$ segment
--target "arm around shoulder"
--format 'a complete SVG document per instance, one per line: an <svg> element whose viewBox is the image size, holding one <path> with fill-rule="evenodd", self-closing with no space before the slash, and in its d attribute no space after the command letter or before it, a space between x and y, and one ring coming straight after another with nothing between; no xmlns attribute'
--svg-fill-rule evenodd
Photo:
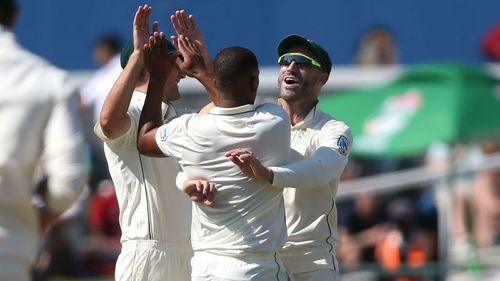
<svg viewBox="0 0 500 281"><path fill-rule="evenodd" d="M306 188L312 188L326 185L335 180L339 179L347 163L352 144L352 135L348 126L341 122L333 120L324 125L320 132L318 137L314 142L315 150L313 154L310 158L295 162L285 166L279 167L271 167L274 174L273 185L283 187Z"/></svg>

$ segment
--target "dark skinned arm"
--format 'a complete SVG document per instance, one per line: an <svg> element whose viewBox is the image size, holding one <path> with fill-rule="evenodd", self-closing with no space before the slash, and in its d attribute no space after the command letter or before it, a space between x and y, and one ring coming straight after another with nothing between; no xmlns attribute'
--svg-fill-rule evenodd
<svg viewBox="0 0 500 281"><path fill-rule="evenodd" d="M150 74L150 78L145 103L140 118L137 142L140 153L150 156L165 156L159 148L156 142L156 130L163 124L161 108L163 90L169 71L173 69L177 54L168 54L168 48L165 40L165 36L163 32L155 32L150 38L149 43L144 46L144 58L146 67Z"/></svg>

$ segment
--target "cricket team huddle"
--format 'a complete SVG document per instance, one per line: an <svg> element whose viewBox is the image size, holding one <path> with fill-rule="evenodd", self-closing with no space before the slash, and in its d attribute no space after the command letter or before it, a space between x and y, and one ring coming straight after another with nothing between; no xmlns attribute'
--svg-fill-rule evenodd
<svg viewBox="0 0 500 281"><path fill-rule="evenodd" d="M277 48L279 98L277 103L255 104L259 80L259 64L252 50L238 46L224 48L212 59L207 48L207 44L193 16L180 9L170 19L176 34L167 39L157 22L151 22L152 6L139 6L133 19L133 38L121 51L122 72L104 101L94 132L104 143L104 151L118 202L121 233L121 251L116 263L115 280L124 280L250 280L303 281L340 280L339 266L336 257L336 248L340 246L335 199L340 177L347 163L353 141L351 131L345 123L319 110L318 98L331 73L332 61L323 47L311 40L295 34L284 37ZM187 76L194 78L205 88L211 102L201 109L185 110L176 109L171 102L181 98L178 83Z"/></svg>

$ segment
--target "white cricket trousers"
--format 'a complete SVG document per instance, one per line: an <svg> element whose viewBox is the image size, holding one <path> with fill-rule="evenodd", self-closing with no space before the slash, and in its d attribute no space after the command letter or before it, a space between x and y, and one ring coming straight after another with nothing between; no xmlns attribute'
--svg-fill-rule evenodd
<svg viewBox="0 0 500 281"><path fill-rule="evenodd" d="M123 242L121 252L116 263L115 280L122 281L189 281L191 272L190 262L192 255L191 244L181 244L163 243L153 240L132 240Z"/></svg>
<svg viewBox="0 0 500 281"><path fill-rule="evenodd" d="M192 271L192 281L241 281L245 280L258 281L287 281L289 280L282 261L277 254L265 255L248 255L238 258L226 256L216 255L204 252L195 252L191 261Z"/></svg>

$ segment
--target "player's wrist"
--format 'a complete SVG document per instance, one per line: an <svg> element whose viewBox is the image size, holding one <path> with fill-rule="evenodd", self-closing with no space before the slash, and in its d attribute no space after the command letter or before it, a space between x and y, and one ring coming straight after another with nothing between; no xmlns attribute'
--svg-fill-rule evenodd
<svg viewBox="0 0 500 281"><path fill-rule="evenodd" d="M138 50L134 50L130 56L128 62L134 64L138 64L139 66L143 66L144 64L144 56L142 51Z"/></svg>

